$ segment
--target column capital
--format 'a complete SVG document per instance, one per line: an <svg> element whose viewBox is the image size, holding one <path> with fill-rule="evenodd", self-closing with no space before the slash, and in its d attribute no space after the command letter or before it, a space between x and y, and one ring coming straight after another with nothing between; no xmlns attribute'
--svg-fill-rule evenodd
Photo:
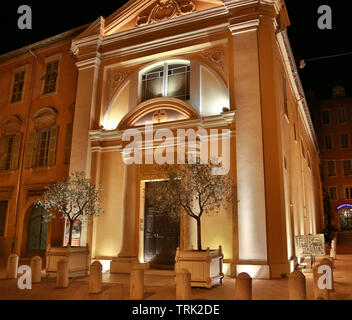
<svg viewBox="0 0 352 320"><path fill-rule="evenodd" d="M100 66L101 60L100 58L101 54L99 51L103 40L103 36L99 35L94 35L86 37L80 39L76 39L72 40L71 46L71 50L73 54L77 57L76 65L79 70L90 68L96 68Z"/></svg>
<svg viewBox="0 0 352 320"><path fill-rule="evenodd" d="M253 19L248 21L231 24L229 25L229 29L232 35L248 32L255 31L257 30L261 22L261 19L259 18L255 19Z"/></svg>

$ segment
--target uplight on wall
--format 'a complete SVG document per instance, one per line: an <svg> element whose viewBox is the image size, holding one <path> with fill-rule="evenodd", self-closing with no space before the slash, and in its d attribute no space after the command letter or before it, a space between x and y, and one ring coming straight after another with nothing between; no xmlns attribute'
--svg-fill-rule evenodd
<svg viewBox="0 0 352 320"><path fill-rule="evenodd" d="M114 119L109 119L107 122L106 126L103 126L107 129L105 130L112 130L116 129L117 125L118 125L118 121Z"/></svg>

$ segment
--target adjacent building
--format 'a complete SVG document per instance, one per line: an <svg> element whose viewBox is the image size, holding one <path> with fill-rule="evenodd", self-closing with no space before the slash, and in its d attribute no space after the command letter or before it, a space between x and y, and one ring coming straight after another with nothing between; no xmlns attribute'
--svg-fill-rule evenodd
<svg viewBox="0 0 352 320"><path fill-rule="evenodd" d="M76 235L77 245L88 245L91 259L103 261L113 272L128 272L135 261L152 262L158 254L165 254L173 259L175 246L185 250L195 245L195 225L183 215L175 225L160 222L145 200L145 190L161 180L155 162L148 162L160 147L176 152L183 147L173 138L163 145L165 136L154 136L166 128L175 133L180 129L206 132L208 140L212 139L214 130L218 132L219 151L224 160L228 153L231 174L236 182L237 204L215 215L204 216L202 229L203 247L217 248L221 244L224 254L225 272L232 275L244 271L257 278L276 278L289 273L295 265L294 235L321 233L324 227L320 165L317 141L286 32L289 20L284 1L276 0L132 0L107 18L100 17L91 24L0 57L0 88L1 162L0 185L1 220L0 229L3 243L13 238L12 251L26 257L40 251L44 256L46 247L64 244L64 222L55 220L47 225L40 223L42 209L34 207L34 200L42 194L45 186L75 171L83 171L94 181L104 183L103 204L105 213L88 221L82 221ZM122 153L129 142L123 136L132 129L143 138L143 143L135 146L134 151L142 153L143 163L124 163ZM145 132L145 124L154 125L151 132Z"/></svg>
<svg viewBox="0 0 352 320"><path fill-rule="evenodd" d="M348 231L352 230L352 135L352 119L351 115L352 109L352 98L347 96L344 87L340 86L336 86L332 90L330 99L320 99L314 101L313 114L316 130L320 146L321 153L323 184L328 202L326 209L326 213L328 217L330 231Z"/></svg>

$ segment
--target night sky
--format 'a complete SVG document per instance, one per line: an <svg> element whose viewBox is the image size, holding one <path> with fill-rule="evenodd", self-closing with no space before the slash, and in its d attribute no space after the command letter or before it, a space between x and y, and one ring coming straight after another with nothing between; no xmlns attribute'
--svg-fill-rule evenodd
<svg viewBox="0 0 352 320"><path fill-rule="evenodd" d="M16 0L1 1L0 8L0 20L3 39L0 54L8 52L80 26L93 22L99 16L107 17L127 1L119 0L106 3L102 6L98 7L90 2L81 0L63 0L59 2L33 0L24 2ZM307 59L345 53L352 51L352 44L350 32L352 28L351 13L345 5L346 1L338 0L286 0L288 10L291 22L288 32L293 52L298 65L300 59ZM331 89L336 84L345 85L348 94L352 96L352 54L342 57L310 61L306 61L306 67L299 70L304 89L316 91L316 97L329 97ZM31 6L33 16L33 30L18 30L17 25L18 15L17 10L23 3ZM332 9L332 30L320 30L316 24L320 15L317 12L320 5L330 5Z"/></svg>

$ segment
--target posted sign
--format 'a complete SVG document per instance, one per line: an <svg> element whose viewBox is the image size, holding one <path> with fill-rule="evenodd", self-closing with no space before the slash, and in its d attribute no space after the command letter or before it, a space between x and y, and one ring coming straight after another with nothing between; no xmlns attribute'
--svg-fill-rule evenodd
<svg viewBox="0 0 352 320"><path fill-rule="evenodd" d="M295 237L295 245L296 255L297 257L316 256L321 256L325 255L325 243L324 234L317 234L315 235L300 235Z"/></svg>

